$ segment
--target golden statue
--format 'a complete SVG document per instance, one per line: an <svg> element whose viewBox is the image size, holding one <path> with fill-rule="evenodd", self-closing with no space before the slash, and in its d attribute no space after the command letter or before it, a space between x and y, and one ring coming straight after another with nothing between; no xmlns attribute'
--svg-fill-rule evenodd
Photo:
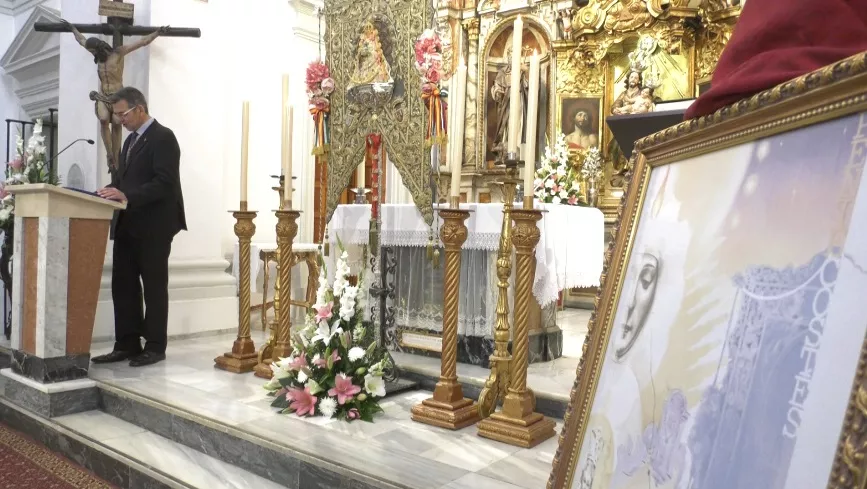
<svg viewBox="0 0 867 489"><path fill-rule="evenodd" d="M351 76L348 90L361 85L386 84L393 83L390 67L382 48L379 30L372 21L368 20L363 27L357 43L354 71Z"/></svg>
<svg viewBox="0 0 867 489"><path fill-rule="evenodd" d="M629 67L625 81L626 88L615 100L610 111L615 115L648 113L654 109L654 91L660 86L657 66L654 54L658 47L658 43L653 37L645 35L639 39L638 45L634 51L628 55Z"/></svg>

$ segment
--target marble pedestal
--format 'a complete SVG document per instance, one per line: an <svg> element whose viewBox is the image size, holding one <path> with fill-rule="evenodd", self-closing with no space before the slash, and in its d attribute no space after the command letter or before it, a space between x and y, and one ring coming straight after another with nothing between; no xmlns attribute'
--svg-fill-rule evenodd
<svg viewBox="0 0 867 489"><path fill-rule="evenodd" d="M14 238L13 297L12 302L11 371L3 371L6 397L20 405L46 416L73 413L80 409L93 409L97 389L87 378L95 313L111 218L115 210L124 208L125 204L108 201L92 195L45 184L8 186L16 200Z"/></svg>

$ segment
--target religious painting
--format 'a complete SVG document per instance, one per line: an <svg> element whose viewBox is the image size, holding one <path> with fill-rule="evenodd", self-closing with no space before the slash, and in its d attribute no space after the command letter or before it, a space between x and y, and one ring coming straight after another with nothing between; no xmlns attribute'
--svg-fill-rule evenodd
<svg viewBox="0 0 867 489"><path fill-rule="evenodd" d="M484 63L479 64L482 92L479 99L484 101L480 115L480 136L484 141L479 147L479 155L490 167L497 159L497 152L506 146L508 132L510 96L513 23L515 18L508 18L500 24L502 30L495 29L488 43ZM536 144L537 151L536 162L540 159L547 144L548 122L551 113L549 92L551 67L551 52L546 32L539 26L525 17L525 21L522 38L522 60L521 93L522 119L520 124L521 144L525 143L526 109L529 61L534 52L540 53L540 65L539 108L538 112Z"/></svg>
<svg viewBox="0 0 867 489"><path fill-rule="evenodd" d="M706 489L862 488L862 462L867 449L861 428L867 420L867 372L860 368L867 360L867 312L862 303L867 284L867 144L867 53L852 60L775 89L777 103L763 107L763 117L737 116L771 98L766 92L697 124L689 122L637 142L635 164L611 258L606 265L602 294L571 400L551 480L551 489L632 489L652 487ZM840 77L859 77L841 85Z"/></svg>
<svg viewBox="0 0 867 489"><path fill-rule="evenodd" d="M566 135L566 141L570 150L586 150L599 146L599 135L601 124L601 100L597 97L581 97L569 98L565 97L561 99L559 115L560 119L560 132Z"/></svg>

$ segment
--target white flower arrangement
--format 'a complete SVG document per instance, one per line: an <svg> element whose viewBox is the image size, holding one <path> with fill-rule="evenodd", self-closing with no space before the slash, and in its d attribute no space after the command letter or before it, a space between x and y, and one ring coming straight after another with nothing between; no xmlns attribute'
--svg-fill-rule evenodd
<svg viewBox="0 0 867 489"><path fill-rule="evenodd" d="M34 125L32 134L26 144L19 134L16 140L16 157L11 161L7 163L5 179L0 186L0 229L6 231L8 235L14 226L14 197L8 190L8 186L32 183L41 183L58 184L59 180L48 171L45 138L43 131L43 124L41 119L37 119Z"/></svg>
<svg viewBox="0 0 867 489"><path fill-rule="evenodd" d="M581 176L587 180L598 180L603 174L602 158L598 147L593 147L588 150L581 168Z"/></svg>
<svg viewBox="0 0 867 489"><path fill-rule="evenodd" d="M334 284L329 288L324 265L320 272L316 303L309 312L305 327L293 337L293 354L272 364L273 378L264 386L275 398L271 405L285 413L292 412L299 416L323 416L351 421L358 419L372 422L374 414L381 411L377 398L385 396L384 370L388 359L375 357L375 342L365 347L365 329L363 325L363 287L350 285L348 279L350 271L347 261L348 255L344 250L337 260Z"/></svg>
<svg viewBox="0 0 867 489"><path fill-rule="evenodd" d="M534 184L534 196L540 201L545 203L579 205L580 185L572 168L569 163L568 147L564 134L560 132L554 147L548 146L542 159L541 166L536 172Z"/></svg>

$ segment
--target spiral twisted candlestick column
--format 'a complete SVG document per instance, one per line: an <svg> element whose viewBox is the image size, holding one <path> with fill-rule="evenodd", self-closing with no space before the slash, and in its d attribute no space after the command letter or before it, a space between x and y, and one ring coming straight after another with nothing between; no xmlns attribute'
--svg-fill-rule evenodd
<svg viewBox="0 0 867 489"><path fill-rule="evenodd" d="M465 222L469 216L469 211L458 209L458 202L452 202L452 208L439 210L439 214L444 221L440 231L445 250L445 264L443 322L441 364L441 375L433 393L433 397L425 400L412 408L412 420L453 430L460 429L475 423L479 420L478 410L473 399L464 398L461 385L457 381L456 365L458 344L457 337L460 287L461 248L469 234Z"/></svg>
<svg viewBox="0 0 867 489"><path fill-rule="evenodd" d="M276 230L279 258L278 257L279 281L283 290L283 304L278 311L278 327L271 360L275 361L282 357L288 357L292 351L291 340L291 313L289 305L289 300L291 287L292 245L298 230L297 220L300 216L300 212L293 210L276 210L277 221Z"/></svg>
<svg viewBox="0 0 867 489"><path fill-rule="evenodd" d="M254 222L257 212L247 210L246 202L241 202L241 210L232 213L236 220L234 230L239 242L239 308L239 320L238 335L232 346L232 351L215 358L215 367L235 373L244 373L252 371L257 363L255 347L250 335L251 284L250 269L251 239L255 233L256 228Z"/></svg>
<svg viewBox="0 0 867 489"><path fill-rule="evenodd" d="M527 379L529 340L529 315L530 301L533 300L532 288L536 265L535 250L541 236L537 223L542 217L541 210L525 209L514 209L511 214L515 224L512 234L512 239L516 252L515 313L514 319L512 368L509 387L504 399L502 411L493 414L479 424L479 435L521 447L530 448L555 435L553 420L535 412L535 398L533 392L527 388Z"/></svg>

